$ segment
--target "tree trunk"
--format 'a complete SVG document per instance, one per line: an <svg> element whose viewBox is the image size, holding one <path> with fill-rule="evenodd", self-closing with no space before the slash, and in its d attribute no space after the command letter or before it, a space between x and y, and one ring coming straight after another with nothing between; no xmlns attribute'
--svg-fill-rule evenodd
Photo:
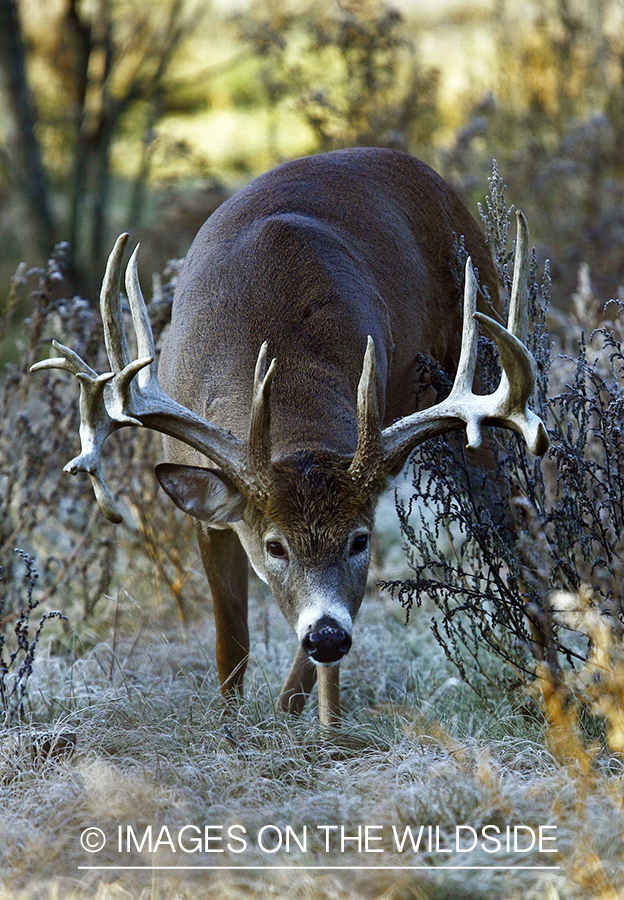
<svg viewBox="0 0 624 900"><path fill-rule="evenodd" d="M25 55L20 22L15 0L0 0L0 122L2 126L14 189L23 202L40 249L46 254L51 251L55 238L55 229L49 203L48 191L35 132L35 119L27 81Z"/></svg>

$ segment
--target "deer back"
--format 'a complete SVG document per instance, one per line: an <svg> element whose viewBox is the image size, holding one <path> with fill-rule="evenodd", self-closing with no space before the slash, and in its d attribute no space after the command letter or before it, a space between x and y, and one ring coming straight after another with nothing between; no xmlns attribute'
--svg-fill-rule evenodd
<svg viewBox="0 0 624 900"><path fill-rule="evenodd" d="M177 400L243 440L247 435L255 361L262 341L268 341L270 357L278 358L278 372L271 399L271 437L274 459L311 447L352 456L357 443L357 388L368 334L375 339L378 404L382 425L415 410L415 358L423 353L449 367L458 349L461 326L461 288L453 252L454 236L464 235L467 248L491 296L496 297L496 277L477 224L445 182L426 165L400 152L357 148L289 162L256 179L218 209L199 232L187 256L174 299L171 327L162 350L158 375L165 390ZM199 464L207 462L196 451L170 441L169 456L176 461Z"/></svg>

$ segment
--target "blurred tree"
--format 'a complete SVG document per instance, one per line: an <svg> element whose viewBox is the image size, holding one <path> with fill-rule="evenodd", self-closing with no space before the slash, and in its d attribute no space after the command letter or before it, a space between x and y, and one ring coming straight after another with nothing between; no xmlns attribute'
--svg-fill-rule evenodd
<svg viewBox="0 0 624 900"><path fill-rule="evenodd" d="M24 42L18 11L14 0L0 0L0 119L4 136L8 171L12 176L12 186L19 197L29 219L38 245L45 252L49 251L54 241L55 230L49 203L47 185L35 132L35 120L27 78Z"/></svg>
<svg viewBox="0 0 624 900"><path fill-rule="evenodd" d="M27 199L46 253L51 250L55 233L50 216L38 138L43 142L43 158L50 164L60 201L57 235L70 242L75 288L93 298L110 241L107 228L111 205L111 155L113 142L119 138L132 111L134 128L143 121L145 130L152 133L159 118L167 111L169 75L174 58L197 24L199 12L184 0L168 0L156 5L145 0L129 4L126 0L65 0L57 7L45 7L45 29L40 18L28 34L32 47L29 62L38 68L37 110L27 101L26 60L15 0L0 0L0 87L5 95L5 139L13 185ZM145 180L150 162L137 153L137 178Z"/></svg>
<svg viewBox="0 0 624 900"><path fill-rule="evenodd" d="M338 147L378 145L407 151L411 149L421 155L429 145L438 124L437 95L439 72L434 67L426 70L420 66L414 42L408 37L403 16L397 9L378 0L346 0L328 15L311 20L308 25L310 58L323 60L323 78L302 93L299 106L306 120L315 133L323 150Z"/></svg>
<svg viewBox="0 0 624 900"><path fill-rule="evenodd" d="M71 102L69 119L74 136L73 155L73 172L70 188L68 238L75 251L75 262L92 272L97 281L108 249L105 245L111 181L111 146L123 117L133 105L141 104L147 110L146 127L152 131L164 108L163 96L166 92L166 80L173 57L184 39L192 30L195 20L182 0L172 0L156 8L152 4L131 6L116 4L111 0L99 0L90 6L77 0L68 0L59 32L57 50L64 59L65 82Z"/></svg>

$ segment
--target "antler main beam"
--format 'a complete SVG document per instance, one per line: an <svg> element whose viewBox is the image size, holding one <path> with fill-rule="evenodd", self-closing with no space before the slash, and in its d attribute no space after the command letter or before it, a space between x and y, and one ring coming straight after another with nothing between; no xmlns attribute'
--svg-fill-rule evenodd
<svg viewBox="0 0 624 900"><path fill-rule="evenodd" d="M71 372L80 380L80 427L81 453L63 468L69 473L86 472L91 478L97 500L106 518L115 523L122 522L122 516L104 479L101 464L101 449L108 436L123 426L144 426L180 440L202 453L219 466L246 495L260 500L267 496L268 488L270 449L269 426L270 391L276 360L267 367L267 346L263 345L259 354L254 386L249 442L244 442L206 421L169 397L159 384L154 363L154 342L147 311L140 287L137 266L137 248L131 257L126 270L126 289L137 340L138 358L133 361L128 346L120 301L122 262L129 235L123 234L118 239L108 261L100 298L100 304L107 355L112 371L99 375L72 350L53 340L53 347L61 356L44 360L32 366L31 371L56 368Z"/></svg>

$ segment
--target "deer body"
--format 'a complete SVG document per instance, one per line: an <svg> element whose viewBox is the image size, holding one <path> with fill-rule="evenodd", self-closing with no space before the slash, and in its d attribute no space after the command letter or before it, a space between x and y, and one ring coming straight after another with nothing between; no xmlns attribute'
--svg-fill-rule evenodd
<svg viewBox="0 0 624 900"><path fill-rule="evenodd" d="M160 355L159 381L173 398L244 441L248 432L254 369L261 344L267 340L269 356L277 358L280 374L272 387L270 436L273 462L281 464L275 473L269 512L240 508L231 517L235 535L216 535L209 526L219 526L221 510L205 512L207 523L198 530L200 548L213 595L217 625L217 659L222 685L241 686L249 644L246 622L246 563L239 539L258 575L267 582L300 641L321 631L329 640L316 656L335 663L349 646L353 621L364 592L369 560L369 540L378 490L357 496L339 464L352 460L358 441L357 389L368 335L375 341L376 399L382 426L415 410L415 359L421 353L451 367L461 329L460 295L453 252L454 234L465 236L468 248L492 294L497 292L493 267L479 228L448 186L428 167L407 155L383 150L348 150L290 162L258 178L213 214L197 235L184 264L174 302L171 328ZM187 445L166 440L166 456L173 463L210 467L211 463ZM315 674L301 654L285 693L289 698L298 681L305 690ZM182 499L180 485L160 480L182 507L193 512L192 472ZM278 542L289 559L271 557L266 547Z"/></svg>
<svg viewBox="0 0 624 900"><path fill-rule="evenodd" d="M186 258L177 289L170 332L163 349L158 377L171 396L242 438L247 434L254 368L261 343L266 339L284 374L273 386L271 401L271 440L275 457L314 446L353 456L357 440L356 393L368 334L374 338L378 381L377 398L383 425L414 410L414 360L422 352L450 368L456 358L461 327L461 305L453 249L454 234L463 235L482 280L496 297L497 279L479 227L448 186L430 168L405 154L382 150L346 150L290 162L260 177L220 207L201 228Z"/></svg>
<svg viewBox="0 0 624 900"><path fill-rule="evenodd" d="M186 259L174 298L171 326L162 349L157 379L154 369L154 344L136 270L136 251L127 268L126 287L137 337L139 359L131 361L118 296L126 235L119 238L108 264L100 300L111 373L99 376L70 349L54 344L63 357L39 362L34 368L62 368L77 374L81 384L81 455L66 465L67 472L88 471L103 513L114 522L122 519L101 472L100 450L108 435L122 426L140 424L163 432L167 462L156 467L157 478L176 504L196 518L200 551L213 596L217 636L217 665L223 693L240 691L248 653L247 600L248 560L269 586L300 643L281 695L282 706L299 711L319 671L321 717L330 722L337 691L329 673L350 648L353 622L365 591L375 507L388 475L401 467L418 442L465 425L470 447L480 446L482 424L494 423L521 432L534 453L543 453L549 444L541 421L526 407L534 382L534 362L523 344L527 328L528 233L521 213L508 330L476 310L477 286L470 261L466 268L463 325L454 247L455 236L462 236L492 299L498 296L492 261L476 223L444 181L428 167L406 155L388 150L359 149L335 152L287 163L253 181L212 215L199 232ZM451 395L436 406L415 412L417 359L421 353L449 368L454 366L461 332L461 351ZM493 395L473 395L478 320L495 336L504 372Z"/></svg>

